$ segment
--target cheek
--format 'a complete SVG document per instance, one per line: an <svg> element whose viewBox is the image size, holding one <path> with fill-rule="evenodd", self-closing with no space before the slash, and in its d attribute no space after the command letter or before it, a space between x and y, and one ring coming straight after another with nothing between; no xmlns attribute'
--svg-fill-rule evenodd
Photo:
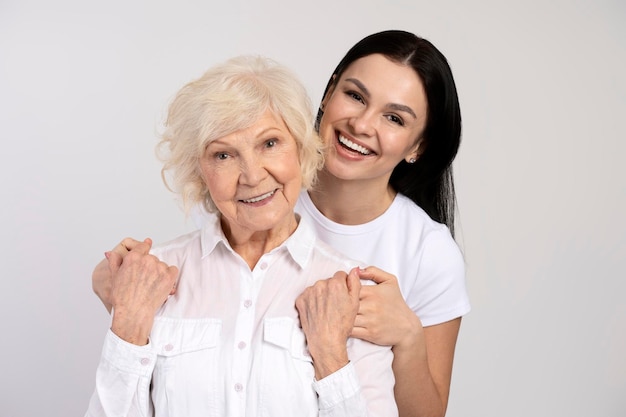
<svg viewBox="0 0 626 417"><path fill-rule="evenodd" d="M395 154L403 155L413 149L415 144L415 140L413 136L408 134L405 132L401 133L395 132L390 132L385 136L386 140L385 141L387 145L386 148L391 152Z"/></svg>
<svg viewBox="0 0 626 417"><path fill-rule="evenodd" d="M320 124L320 128L327 127L329 123L335 120L342 118L348 103L341 103L341 99L333 95L328 101L324 109L324 113Z"/></svg>
<svg viewBox="0 0 626 417"><path fill-rule="evenodd" d="M224 172L212 170L203 171L203 179L206 187L213 200L216 201L229 198L233 193L233 182L229 175Z"/></svg>
<svg viewBox="0 0 626 417"><path fill-rule="evenodd" d="M281 182L286 186L296 186L299 190L302 180L302 172L299 160L299 155L295 152L289 152L284 154L281 158L282 163L278 164L274 164L276 168L275 173L276 179Z"/></svg>

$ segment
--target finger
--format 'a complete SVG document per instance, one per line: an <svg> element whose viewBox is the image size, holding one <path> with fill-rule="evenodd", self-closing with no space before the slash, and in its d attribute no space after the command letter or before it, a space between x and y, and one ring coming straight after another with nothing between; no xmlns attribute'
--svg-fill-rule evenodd
<svg viewBox="0 0 626 417"><path fill-rule="evenodd" d="M366 316L370 314L380 314L380 312L376 310L376 306L377 306L376 302L371 299L367 297L363 297L362 293L369 290L369 288L373 288L373 286L362 286L359 301L359 305L358 314Z"/></svg>
<svg viewBox="0 0 626 417"><path fill-rule="evenodd" d="M148 238L144 239L143 242L130 238L126 238L122 243L125 245L128 250L132 250L136 248L139 245L143 243L148 244L151 248L153 243L152 239L148 237Z"/></svg>
<svg viewBox="0 0 626 417"><path fill-rule="evenodd" d="M362 328L367 328L368 326L368 321L365 316L361 314L357 314L357 315L355 318L353 326L355 327Z"/></svg>
<svg viewBox="0 0 626 417"><path fill-rule="evenodd" d="M152 245L152 240L148 238L143 241L144 242L139 242L135 244L134 245L131 250L131 251L136 252L143 255L148 255L151 249Z"/></svg>
<svg viewBox="0 0 626 417"><path fill-rule="evenodd" d="M175 266L168 266L167 272L171 279L173 279L176 285L179 277L179 271L177 267Z"/></svg>
<svg viewBox="0 0 626 417"><path fill-rule="evenodd" d="M390 281L396 280L396 277L392 274L386 272L376 267L372 266L367 267L358 271L358 272L361 279L368 279L373 281L378 284Z"/></svg>
<svg viewBox="0 0 626 417"><path fill-rule="evenodd" d="M342 294L349 290L348 283L348 275L343 271L336 271L332 277L325 280L320 280L315 283L312 287L315 292L318 296L323 296L325 297L329 294Z"/></svg>
<svg viewBox="0 0 626 417"><path fill-rule="evenodd" d="M324 285L326 281L336 280L345 282L347 278L348 273L347 275L344 271L336 271L333 276L327 280L322 280L316 282L313 286L314 287L320 285Z"/></svg>
<svg viewBox="0 0 626 417"><path fill-rule="evenodd" d="M122 240L119 244L115 246L112 251L116 252L123 257L130 251L132 250L138 245L142 243L147 243L151 246L153 241L149 238L147 238L142 242L129 237Z"/></svg>
<svg viewBox="0 0 626 417"><path fill-rule="evenodd" d="M307 303L306 298L308 295L308 287L302 294L297 297L295 304L296 309L297 309L300 320L300 327L307 324L306 323L306 307Z"/></svg>
<svg viewBox="0 0 626 417"><path fill-rule="evenodd" d="M359 296L361 301L368 300L366 299L370 298L374 293L375 295L376 287L375 285L363 285L363 283L361 283L360 295Z"/></svg>
<svg viewBox="0 0 626 417"><path fill-rule="evenodd" d="M132 242L135 240L131 238L125 238L111 250L114 252L122 256L122 257L130 251L129 245L132 245Z"/></svg>
<svg viewBox="0 0 626 417"><path fill-rule="evenodd" d="M359 268L353 268L349 273L346 279L349 295L354 299L358 300L360 295L361 285L359 274L358 272Z"/></svg>
<svg viewBox="0 0 626 417"><path fill-rule="evenodd" d="M123 261L123 257L119 253L115 251L111 251L107 257L108 265L112 275L115 275L118 271Z"/></svg>
<svg viewBox="0 0 626 417"><path fill-rule="evenodd" d="M174 283L172 289L171 289L169 294L171 295L175 294L177 290L179 277L179 272L176 266L171 266L169 267L169 271L174 277Z"/></svg>
<svg viewBox="0 0 626 417"><path fill-rule="evenodd" d="M355 338L367 340L369 333L367 329L363 327L357 326L355 325L352 329L350 335L350 337Z"/></svg>

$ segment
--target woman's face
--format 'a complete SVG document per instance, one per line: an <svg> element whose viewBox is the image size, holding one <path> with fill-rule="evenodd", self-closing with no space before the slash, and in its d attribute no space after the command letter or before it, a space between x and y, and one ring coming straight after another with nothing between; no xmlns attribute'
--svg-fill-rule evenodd
<svg viewBox="0 0 626 417"><path fill-rule="evenodd" d="M284 231L283 239L293 232L295 217L293 210L301 189L302 180L297 143L282 120L267 110L258 121L248 128L240 130L209 143L200 161L201 172L210 194L226 225L224 229L228 238L244 238L252 233L268 231L274 233Z"/></svg>
<svg viewBox="0 0 626 417"><path fill-rule="evenodd" d="M337 178L347 180L383 180L387 183L393 169L402 159L417 158L419 154L419 139L424 129L427 115L427 101L421 80L411 67L396 63L379 54L373 54L356 60L346 69L322 102L324 113L320 125L320 134L329 147L326 157L325 169Z"/></svg>

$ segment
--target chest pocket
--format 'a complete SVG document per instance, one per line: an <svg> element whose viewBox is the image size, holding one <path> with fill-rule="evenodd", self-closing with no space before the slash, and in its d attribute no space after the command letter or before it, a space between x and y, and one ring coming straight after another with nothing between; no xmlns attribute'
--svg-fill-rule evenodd
<svg viewBox="0 0 626 417"><path fill-rule="evenodd" d="M220 390L223 385L218 382L223 372L219 368L220 338L222 323L220 319L179 319L156 317L149 341L158 355L152 382L152 400L156 410L160 410L163 416L182 416L191 417L196 415L209 416L219 416L220 404L223 399L223 394Z"/></svg>
<svg viewBox="0 0 626 417"><path fill-rule="evenodd" d="M308 351L304 333L295 319L288 317L278 317L264 319L262 353L262 371L263 383L260 391L261 401L266 404L275 404L280 405L280 409L274 410L266 407L261 415L266 416L285 415L318 416L317 394L311 386L315 376L312 359ZM275 398L280 395L280 401L263 401L264 398Z"/></svg>

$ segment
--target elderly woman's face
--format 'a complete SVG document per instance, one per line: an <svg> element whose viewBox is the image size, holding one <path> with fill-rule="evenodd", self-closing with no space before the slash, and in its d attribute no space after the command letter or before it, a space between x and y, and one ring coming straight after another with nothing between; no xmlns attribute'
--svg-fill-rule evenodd
<svg viewBox="0 0 626 417"><path fill-rule="evenodd" d="M202 175L211 196L222 217L228 224L228 233L233 234L286 229L287 237L293 230L295 217L293 211L302 186L302 176L297 143L282 120L267 110L258 121L248 128L240 130L211 142L207 147L200 161Z"/></svg>

